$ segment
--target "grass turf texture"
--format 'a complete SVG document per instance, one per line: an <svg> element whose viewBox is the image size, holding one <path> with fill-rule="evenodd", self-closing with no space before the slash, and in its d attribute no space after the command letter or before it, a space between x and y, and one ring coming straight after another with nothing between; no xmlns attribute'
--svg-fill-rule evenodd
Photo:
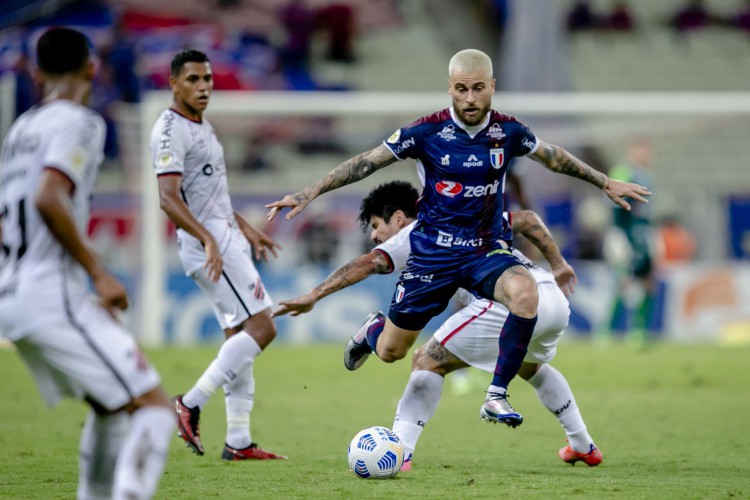
<svg viewBox="0 0 750 500"><path fill-rule="evenodd" d="M541 406L529 384L517 379L510 387L513 405L526 419L517 430L487 424L477 419L484 383L465 395L452 394L448 383L438 411L421 436L412 471L390 480L360 480L347 470L346 449L351 438L364 427L376 425L392 426L393 415L410 370L407 359L389 366L373 358L354 374L343 369L341 346L271 347L256 363L256 397L252 420L253 439L269 450L288 455L290 460L227 463L220 460L225 428L223 394L216 394L203 411L202 436L207 455L197 458L175 437L157 498L366 498L370 497L443 498L538 497L715 498L750 497L750 362L750 349L658 344L640 352L619 343L602 349L590 344L564 343L553 363L569 380L590 431L605 456L604 464L595 468L567 465L558 458L557 450L564 445L564 433L554 418ZM15 352L0 349L0 398L3 416L0 437L0 498L74 498L77 478L77 446L86 411L81 403L67 401L53 411L46 411L28 373ZM159 369L170 395L186 390L215 355L216 346L198 348L157 350L148 354Z"/></svg>

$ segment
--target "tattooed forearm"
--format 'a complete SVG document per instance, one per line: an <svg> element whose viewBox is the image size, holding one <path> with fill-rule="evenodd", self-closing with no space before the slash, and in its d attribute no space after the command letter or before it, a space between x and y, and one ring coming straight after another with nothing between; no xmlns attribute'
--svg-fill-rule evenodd
<svg viewBox="0 0 750 500"><path fill-rule="evenodd" d="M536 212L529 210L522 210L512 213L512 228L514 236L520 234L527 238L533 245L539 249L542 254L552 267L561 264L564 260L558 247L550 231Z"/></svg>
<svg viewBox="0 0 750 500"><path fill-rule="evenodd" d="M376 171L394 163L397 159L386 146L380 145L372 150L362 153L346 161L337 167L315 184L314 189L319 194L321 194L358 181L370 175Z"/></svg>
<svg viewBox="0 0 750 500"><path fill-rule="evenodd" d="M390 272L391 270L387 261L380 252L370 252L351 261L333 272L319 285L315 288L320 294L320 298L324 297L361 281L373 274L380 274Z"/></svg>
<svg viewBox="0 0 750 500"><path fill-rule="evenodd" d="M535 154L536 158L551 170L584 180L602 189L606 188L608 184L608 177L604 174L596 170L562 148L554 145L544 144Z"/></svg>
<svg viewBox="0 0 750 500"><path fill-rule="evenodd" d="M352 270L356 268L356 262L352 261L336 270L330 275L319 285L315 289L319 291L324 296L354 284L357 281L353 281L350 276Z"/></svg>

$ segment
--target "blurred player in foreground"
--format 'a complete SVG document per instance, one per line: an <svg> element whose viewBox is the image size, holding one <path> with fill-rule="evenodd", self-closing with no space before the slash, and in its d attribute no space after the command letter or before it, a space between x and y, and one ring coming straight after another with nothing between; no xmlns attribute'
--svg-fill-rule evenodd
<svg viewBox="0 0 750 500"><path fill-rule="evenodd" d="M84 233L89 220L89 202L103 155L105 127L103 119L85 106L89 99L95 68L87 39L77 31L57 27L42 34L37 44L37 57L44 98L41 103L18 118L6 137L0 160L3 262L0 274L0 330L14 345L33 375L47 404L53 407L63 395L83 399L91 406L80 440L78 498L144 499L153 496L163 471L175 422L172 406L161 388L159 375L142 354L133 337L115 317L115 311L129 306L125 288L109 273L88 246ZM89 278L92 283L98 298L89 293Z"/></svg>
<svg viewBox="0 0 750 500"><path fill-rule="evenodd" d="M517 426L523 421L507 400L507 386L521 367L537 318L538 293L536 282L528 270L510 251L512 233L509 223L503 217L505 210L503 196L508 163L513 157L528 156L555 172L573 176L597 186L615 203L629 209L626 197L645 202L649 191L642 186L610 179L561 148L541 140L515 118L490 109L495 85L491 59L481 51L470 49L455 53L448 66L448 82L453 105L397 130L379 146L347 160L313 185L268 205L270 220L285 208L289 208L288 221L319 195L362 179L394 162L408 158L415 159L424 188L419 205L417 224L411 234L411 257L397 285L387 318L382 315L371 317L371 325L349 342L350 369L355 369L361 356L375 351L383 361L392 362L404 358L420 332L430 319L443 311L458 287L466 288L481 296L504 304L510 310L499 337L496 366L480 414L483 420Z"/></svg>
<svg viewBox="0 0 750 500"><path fill-rule="evenodd" d="M569 307L566 296L573 292L576 281L575 273L562 256L549 231L539 217L532 211L512 212L513 233L525 235L542 253L551 265L551 273L534 265L519 252L513 251L536 280L539 293L539 318L518 375L533 385L542 404L554 414L564 429L570 444L559 451L560 458L571 464L581 461L592 467L602 462L602 455L589 435L571 390L564 376L548 363L555 356L557 343L568 323ZM407 458L403 470L411 469L411 456L424 426L434 414L440 399L445 374L470 365L492 373L496 361L495 350L502 327L508 316L508 309L501 304L484 299L478 299L464 290L459 290L460 301L465 306L446 321L426 344L416 351L413 358L411 376L399 405L393 429L404 444ZM318 300L375 274L386 274L403 268L410 253L410 236L416 217L417 190L407 182L394 181L377 187L363 200L359 217L362 227L371 227L371 239L378 244L372 251L357 258L335 271L322 283L307 293L291 300L281 302L273 316L287 314L296 315L310 311Z"/></svg>
<svg viewBox="0 0 750 500"><path fill-rule="evenodd" d="M270 313L271 302L253 262L252 249L257 259L268 260L268 251L275 256L278 245L262 232L254 228L233 209L228 191L224 154L213 128L203 117L213 88L211 67L207 55L195 50L183 50L174 56L171 63L170 86L173 92L172 106L161 114L152 131L151 150L153 165L158 178L161 207L178 228L179 254L186 272L208 296L226 338L215 359L188 392L175 398L180 436L197 455L204 455L199 430L200 410L220 387L224 388L227 420L226 442L220 458L227 460L264 459L282 459L286 457L263 450L252 441L250 431L250 415L254 401L255 383L253 368L254 360L276 337L276 328Z"/></svg>

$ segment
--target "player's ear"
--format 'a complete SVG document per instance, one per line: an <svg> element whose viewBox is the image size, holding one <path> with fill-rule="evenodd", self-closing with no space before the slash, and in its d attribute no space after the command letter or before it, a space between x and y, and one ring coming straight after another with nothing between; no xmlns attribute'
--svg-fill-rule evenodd
<svg viewBox="0 0 750 500"><path fill-rule="evenodd" d="M398 227L401 228L404 226L405 216L404 212L401 210L396 210L392 216L392 219L395 219L395 221Z"/></svg>
<svg viewBox="0 0 750 500"><path fill-rule="evenodd" d="M169 82L169 86L171 90L174 90L174 88L177 82L176 78L172 75L170 73Z"/></svg>

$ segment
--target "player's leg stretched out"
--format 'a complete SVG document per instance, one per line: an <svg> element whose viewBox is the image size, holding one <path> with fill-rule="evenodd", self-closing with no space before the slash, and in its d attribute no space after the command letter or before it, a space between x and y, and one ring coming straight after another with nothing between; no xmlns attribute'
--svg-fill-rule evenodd
<svg viewBox="0 0 750 500"><path fill-rule="evenodd" d="M421 330L408 330L397 327L380 311L373 311L368 316L360 328L352 337L347 344L344 351L344 366L352 372L362 366L370 354L376 354L382 361L390 363L404 358L418 337Z"/></svg>

